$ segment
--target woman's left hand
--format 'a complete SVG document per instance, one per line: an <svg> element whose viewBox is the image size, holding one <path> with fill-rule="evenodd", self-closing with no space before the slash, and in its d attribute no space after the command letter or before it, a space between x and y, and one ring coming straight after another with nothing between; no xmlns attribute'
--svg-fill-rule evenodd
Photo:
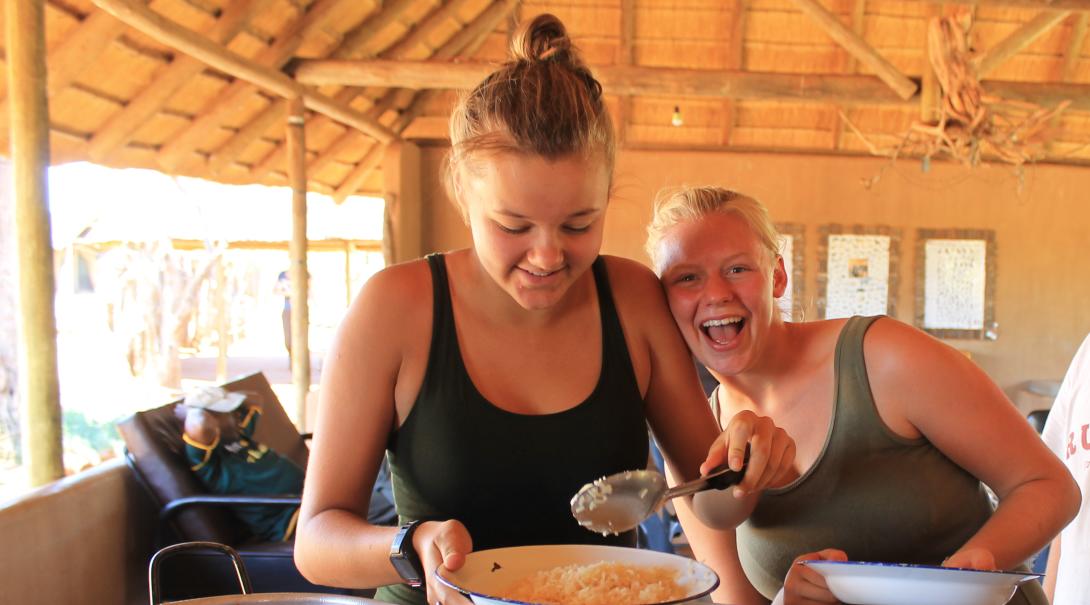
<svg viewBox="0 0 1090 605"><path fill-rule="evenodd" d="M748 410L743 410L735 415L710 448L707 458L700 468L701 475L706 474L726 460L732 470L741 470L744 464L745 449L749 446L749 460L743 480L735 486L732 493L738 499L768 488L783 486L798 475L794 467L796 447L793 439L769 417L760 415Z"/></svg>

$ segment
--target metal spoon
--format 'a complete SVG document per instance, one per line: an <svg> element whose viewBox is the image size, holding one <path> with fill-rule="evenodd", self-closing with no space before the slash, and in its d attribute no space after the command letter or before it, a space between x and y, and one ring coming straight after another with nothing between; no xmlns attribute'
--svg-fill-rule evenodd
<svg viewBox="0 0 1090 605"><path fill-rule="evenodd" d="M616 534L630 530L655 513L670 499L710 489L722 489L741 482L745 472L746 465L739 471L733 471L725 464L717 467L704 477L669 488L663 474L649 470L626 471L601 478L583 486L570 501L572 514L582 527L604 534ZM745 459L748 463L748 448Z"/></svg>

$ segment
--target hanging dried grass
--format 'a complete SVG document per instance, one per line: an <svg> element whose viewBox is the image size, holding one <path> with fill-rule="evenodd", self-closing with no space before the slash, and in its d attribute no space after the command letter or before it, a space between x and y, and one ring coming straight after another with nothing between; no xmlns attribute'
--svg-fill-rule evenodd
<svg viewBox="0 0 1090 605"><path fill-rule="evenodd" d="M844 120L855 134L861 138L873 154L895 159L901 155L922 156L926 164L933 157L946 157L970 166L977 166L983 157L991 157L1018 166L1042 158L1050 135L1050 121L1072 103L1069 99L1050 109L1033 103L1003 99L987 93L981 85L974 65L968 40L971 29L971 13L964 11L955 16L932 18L929 23L928 41L930 61L941 89L941 100L937 120L928 122L918 121L912 124L898 145L891 147L880 147L872 143L842 114Z"/></svg>

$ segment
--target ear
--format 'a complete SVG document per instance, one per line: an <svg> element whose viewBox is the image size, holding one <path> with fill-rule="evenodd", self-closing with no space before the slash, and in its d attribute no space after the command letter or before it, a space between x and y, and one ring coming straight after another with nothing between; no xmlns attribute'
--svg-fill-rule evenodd
<svg viewBox="0 0 1090 605"><path fill-rule="evenodd" d="M788 277L786 273L784 262L782 256L777 254L773 265L773 294L774 298L781 298L784 294L788 285Z"/></svg>

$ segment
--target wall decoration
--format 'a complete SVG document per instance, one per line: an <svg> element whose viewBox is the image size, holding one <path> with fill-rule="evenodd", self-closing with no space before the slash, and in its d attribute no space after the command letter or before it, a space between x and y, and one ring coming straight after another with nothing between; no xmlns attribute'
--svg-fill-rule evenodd
<svg viewBox="0 0 1090 605"><path fill-rule="evenodd" d="M819 297L817 303L819 317L827 319L863 315L895 315L895 298L899 282L900 230L883 226L868 227L856 226L827 225L820 228L819 256L821 264L818 275Z"/></svg>
<svg viewBox="0 0 1090 605"><path fill-rule="evenodd" d="M998 336L994 310L995 272L995 234L993 230L974 230L954 229L942 230L918 229L916 245L916 313L915 322L917 326L938 337L994 340Z"/></svg>
<svg viewBox="0 0 1090 605"><path fill-rule="evenodd" d="M792 223L775 223L776 227L782 237L781 251L788 279L788 287L779 303L784 319L788 321L802 321L804 314L804 298L803 294L805 282L804 259L805 242L803 225Z"/></svg>

